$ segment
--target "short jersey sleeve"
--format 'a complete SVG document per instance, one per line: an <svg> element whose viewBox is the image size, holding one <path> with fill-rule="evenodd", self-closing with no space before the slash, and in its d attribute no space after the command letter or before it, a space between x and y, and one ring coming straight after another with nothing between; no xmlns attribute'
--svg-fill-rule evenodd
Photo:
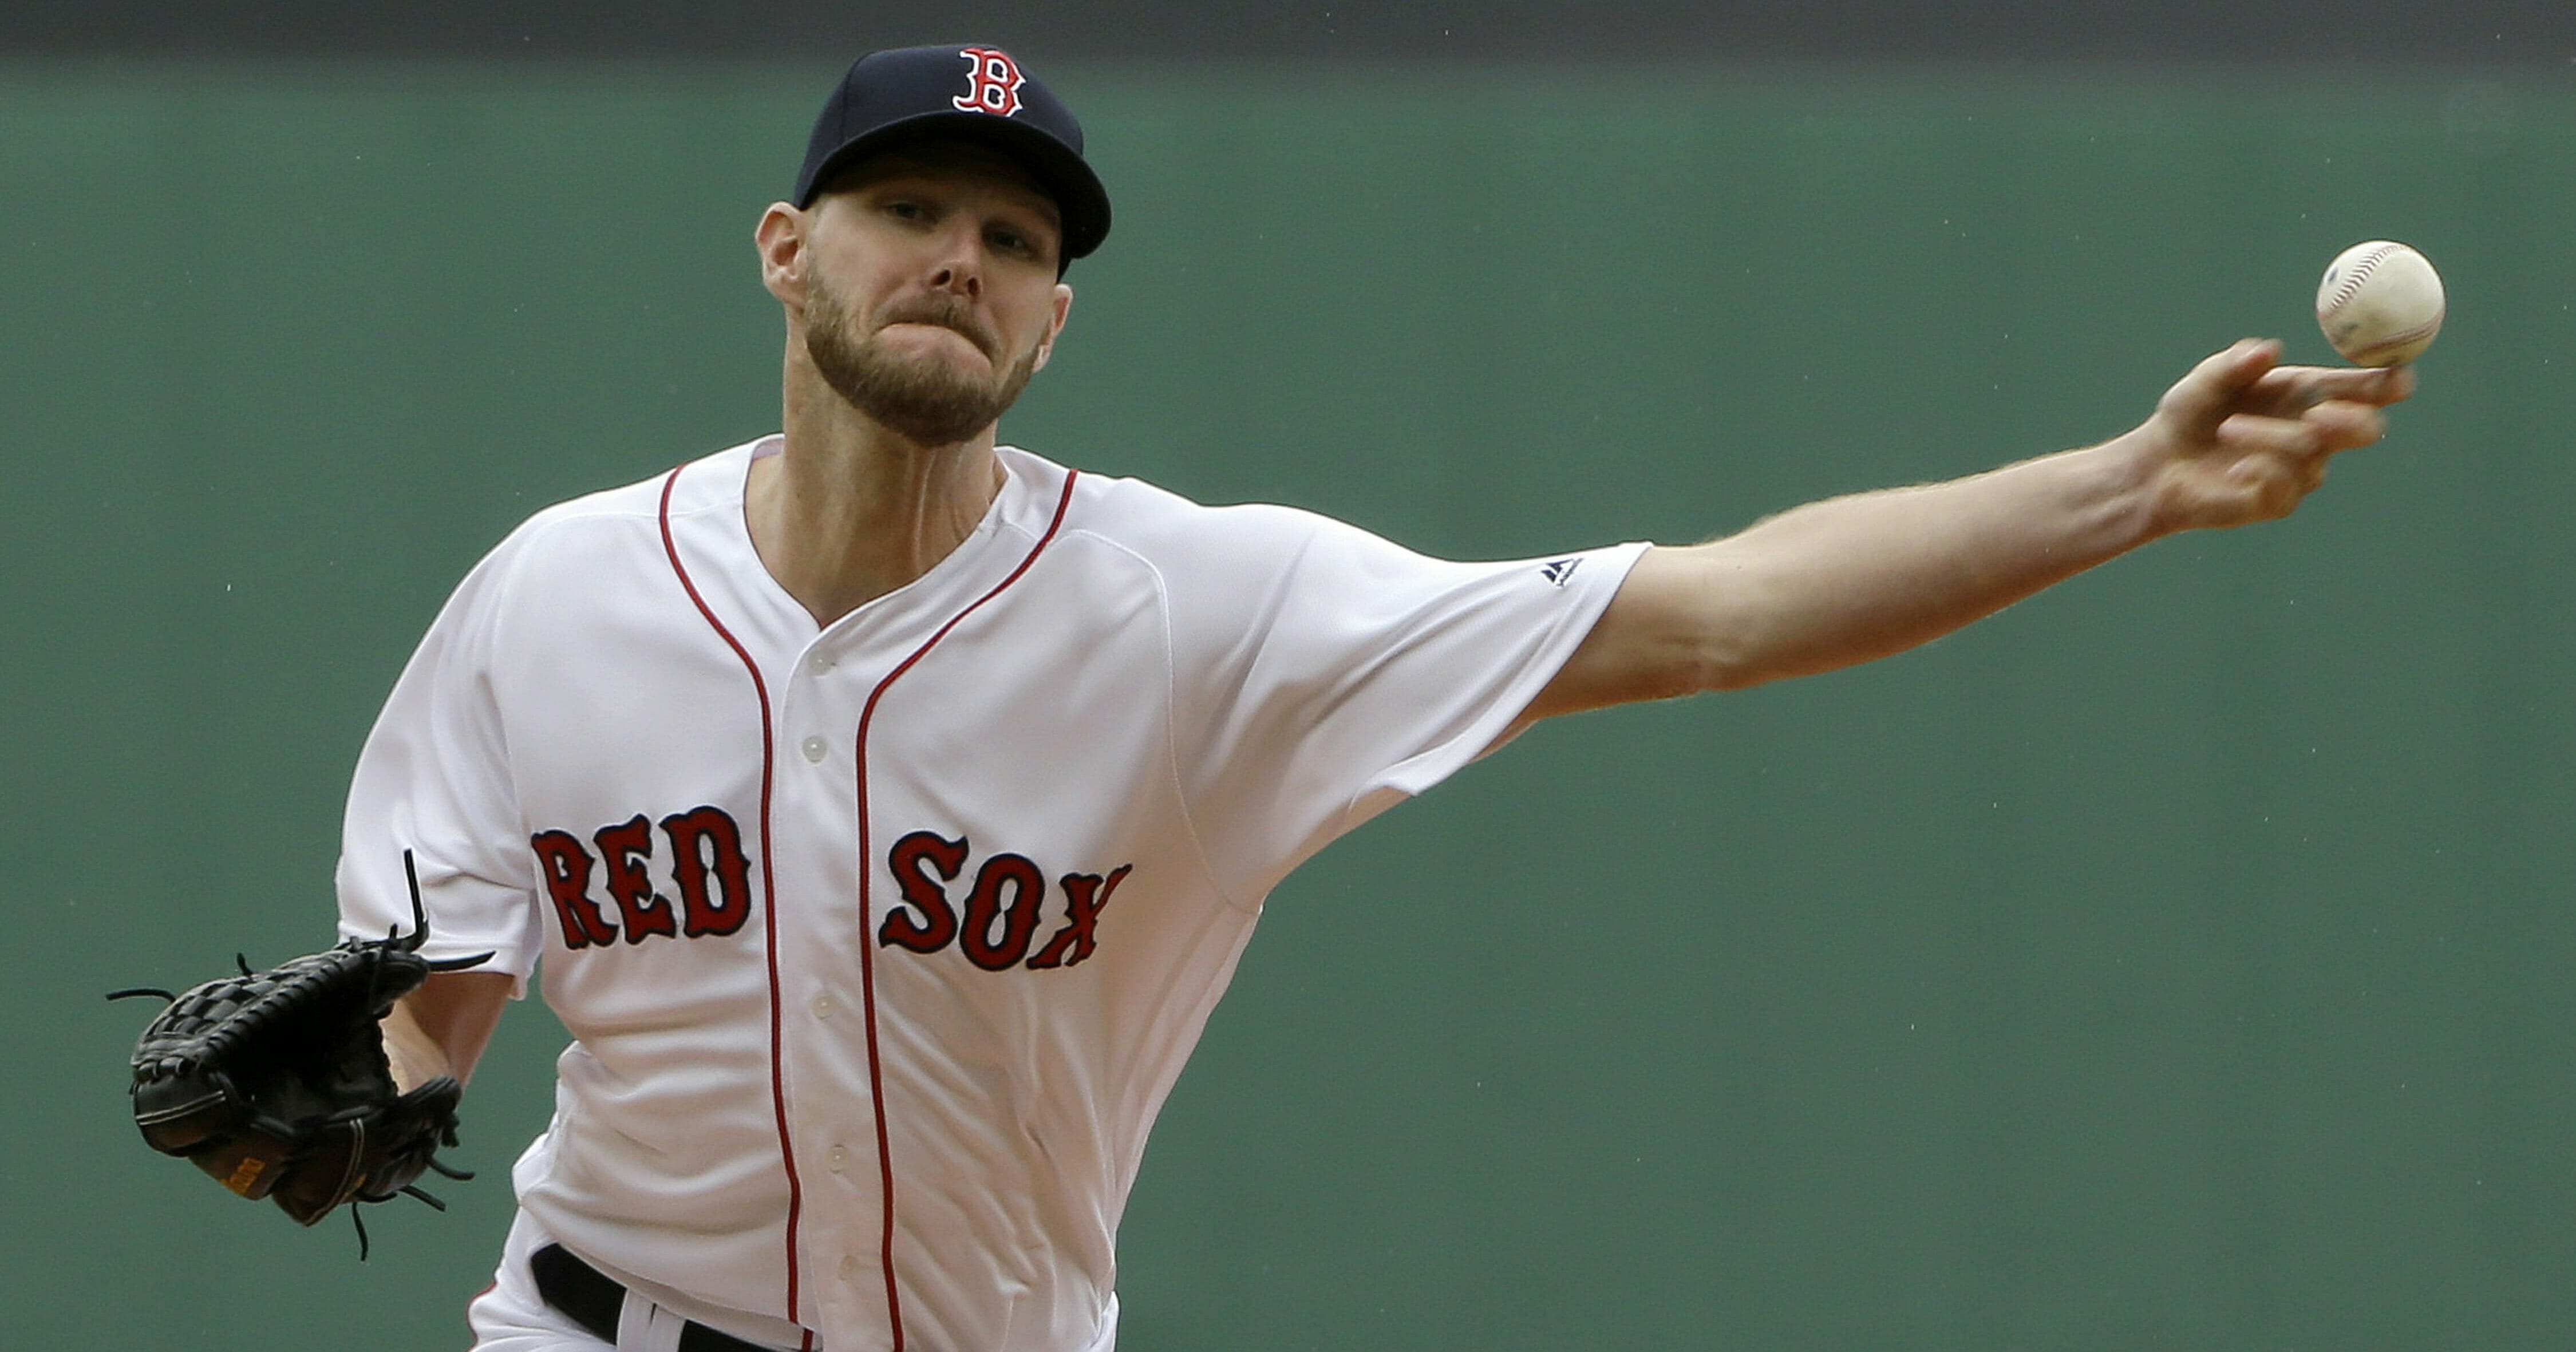
<svg viewBox="0 0 2576 1352"><path fill-rule="evenodd" d="M1586 637L1647 545L1638 543L1528 560L1464 563L1429 558L1346 524L1288 508L1220 509L1228 539L1215 561L1173 579L1177 706L1184 713L1175 751L1196 828L1214 869L1237 900L1254 899L1321 846L1404 797L1422 792L1493 747Z"/></svg>
<svg viewBox="0 0 2576 1352"><path fill-rule="evenodd" d="M414 922L403 854L411 852L431 925L424 955L438 959L491 951L494 958L478 970L506 972L524 980L533 968L542 935L533 890L535 881L491 683L494 638L511 575L515 536L477 566L451 596L403 671L362 749L347 802L337 880L342 934L379 939L394 931L409 933Z"/></svg>

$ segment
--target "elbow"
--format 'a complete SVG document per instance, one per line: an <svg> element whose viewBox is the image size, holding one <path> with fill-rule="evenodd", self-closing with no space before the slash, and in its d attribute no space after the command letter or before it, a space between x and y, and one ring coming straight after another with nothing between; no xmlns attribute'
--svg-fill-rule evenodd
<svg viewBox="0 0 2576 1352"><path fill-rule="evenodd" d="M1686 662L1686 688L1674 693L1720 693L1746 689L1777 679L1786 673L1771 670L1759 657L1759 649L1736 634L1714 634L1701 637Z"/></svg>
<svg viewBox="0 0 2576 1352"><path fill-rule="evenodd" d="M1692 605L1676 619L1673 663L1675 694L1720 693L1754 687L1793 673L1780 668L1781 640L1766 578L1758 571L1712 558L1703 571Z"/></svg>
<svg viewBox="0 0 2576 1352"><path fill-rule="evenodd" d="M1627 698L1634 700L1657 700L1737 690L1763 683L1776 675L1766 669L1760 647L1739 625L1702 623L1675 626L1662 634L1649 659L1636 665Z"/></svg>
<svg viewBox="0 0 2576 1352"><path fill-rule="evenodd" d="M1795 634L1780 613L1784 608L1780 585L1766 568L1721 544L1652 551L1633 572L1573 665L1582 694L1570 707L1596 707L1742 689L1793 674L1781 661Z"/></svg>

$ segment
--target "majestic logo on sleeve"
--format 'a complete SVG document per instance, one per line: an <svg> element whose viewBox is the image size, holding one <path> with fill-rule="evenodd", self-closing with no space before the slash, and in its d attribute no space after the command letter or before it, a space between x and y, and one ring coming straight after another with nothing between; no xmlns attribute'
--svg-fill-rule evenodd
<svg viewBox="0 0 2576 1352"><path fill-rule="evenodd" d="M972 64L969 91L952 99L952 105L960 111L980 112L1007 117L1017 113L1022 108L1019 91L1025 79L1013 58L998 48L966 47L959 54Z"/></svg>
<svg viewBox="0 0 2576 1352"><path fill-rule="evenodd" d="M1037 863L1017 853L994 853L977 868L962 904L953 901L944 884L964 875L971 851L967 838L948 839L930 831L915 831L895 841L887 857L904 905L890 908L878 932L879 944L931 955L954 944L976 967L997 972L1020 966L1039 970L1076 966L1096 952L1098 918L1133 865L1122 865L1105 874L1067 873L1055 880L1063 905L1052 908L1046 874ZM1032 954L1042 923L1053 917L1060 923Z"/></svg>
<svg viewBox="0 0 2576 1352"><path fill-rule="evenodd" d="M727 936L740 929L751 913L750 865L738 823L718 807L703 806L662 818L658 829L643 815L597 830L588 844L568 830L536 832L530 842L568 949L611 945L621 934L629 945L651 938ZM613 907L603 907L590 893L594 872ZM656 884L666 878L679 896L667 896Z"/></svg>

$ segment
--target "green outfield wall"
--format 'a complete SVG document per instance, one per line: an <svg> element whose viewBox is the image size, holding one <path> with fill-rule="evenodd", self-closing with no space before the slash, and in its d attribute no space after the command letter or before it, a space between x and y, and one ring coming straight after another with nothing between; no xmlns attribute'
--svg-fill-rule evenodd
<svg viewBox="0 0 2576 1352"><path fill-rule="evenodd" d="M1284 885L1155 1136L1122 1239L1125 1349L2482 1349L2566 1346L2576 1322L2576 633L2575 89L2562 80L2399 74L2364 92L2321 74L2103 69L1206 71L1100 68L1050 74L1086 116L1119 219L1107 249L1076 268L1073 326L1004 435L1052 457L1216 500L1287 500L1452 556L1519 556L1631 538L1700 539L1816 496L1956 474L2121 431L2195 358L2249 332L2325 359L2308 307L2323 263L2358 239L2409 240L2445 269L2453 318L2393 430L2287 524L2158 544L1919 653L1783 687L1554 723L1341 843ZM453 1352L509 1217L507 1163L544 1121L558 1029L535 1002L514 1007L471 1098L451 1212L379 1208L365 1265L343 1220L304 1232L143 1148L125 1117L124 1059L148 1008L98 998L327 943L339 794L375 708L450 584L525 513L774 428L780 318L753 275L751 224L788 180L829 67L0 66L0 679L13 943L0 1032L13 1085L0 1112L0 1345Z"/></svg>

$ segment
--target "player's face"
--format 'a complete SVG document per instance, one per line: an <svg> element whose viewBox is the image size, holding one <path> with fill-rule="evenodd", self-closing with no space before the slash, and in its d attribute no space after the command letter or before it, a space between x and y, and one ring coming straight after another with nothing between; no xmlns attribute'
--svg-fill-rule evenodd
<svg viewBox="0 0 2576 1352"><path fill-rule="evenodd" d="M961 149L957 154L881 158L847 177L813 208L801 329L807 353L827 384L862 412L922 445L963 442L992 425L1040 367L1063 320L1071 292L1057 281L1059 237L1056 206L1006 160Z"/></svg>

